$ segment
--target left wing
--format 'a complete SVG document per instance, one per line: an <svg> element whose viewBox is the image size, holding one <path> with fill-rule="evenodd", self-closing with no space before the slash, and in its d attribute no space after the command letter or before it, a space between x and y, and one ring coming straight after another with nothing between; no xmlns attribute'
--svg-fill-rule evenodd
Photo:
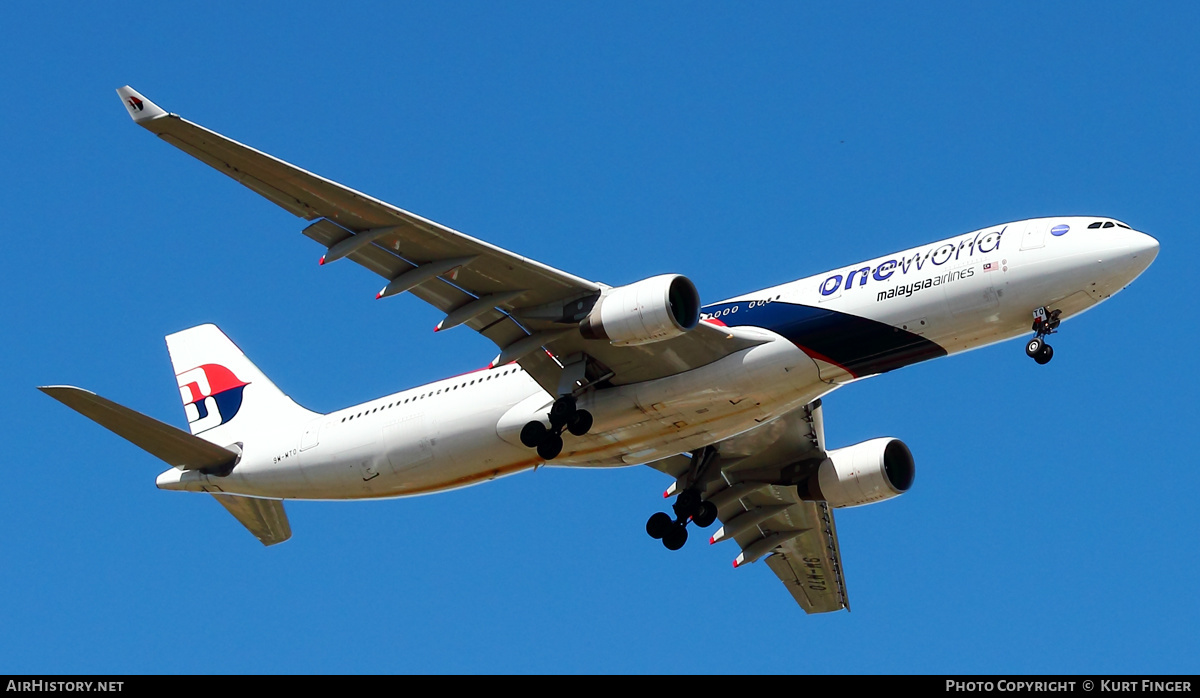
<svg viewBox="0 0 1200 698"><path fill-rule="evenodd" d="M715 447L715 458L705 469L701 488L707 500L715 503L722 526L710 539L711 544L734 539L742 550L733 562L736 568L763 559L808 614L850 609L832 509L826 502L801 500L794 483L803 482L826 458L820 400L750 431L720 442ZM683 481L693 464L684 456L649 464L677 478L668 493L693 484Z"/></svg>
<svg viewBox="0 0 1200 698"><path fill-rule="evenodd" d="M447 314L438 330L464 324L492 340L501 349L498 364L515 360L552 395L558 395L564 359L583 352L603 366L611 384L620 385L667 376L704 365L763 340L751 332L703 324L673 339L637 347L615 347L604 340L584 340L577 326L607 286L563 272L466 235L336 183L237 142L165 111L128 86L117 90L134 121L171 144L239 182L297 216L314 222L303 233L328 248L321 264L347 257L388 280L378 298L408 291Z"/></svg>
<svg viewBox="0 0 1200 698"><path fill-rule="evenodd" d="M71 386L41 386L39 390L179 470L220 471L233 465L239 454L83 389ZM214 498L267 547L291 538L291 528L281 501L229 495L211 491Z"/></svg>
<svg viewBox="0 0 1200 698"><path fill-rule="evenodd" d="M40 386L39 390L172 466L184 470L219 471L235 462L239 454L83 389L72 386Z"/></svg>

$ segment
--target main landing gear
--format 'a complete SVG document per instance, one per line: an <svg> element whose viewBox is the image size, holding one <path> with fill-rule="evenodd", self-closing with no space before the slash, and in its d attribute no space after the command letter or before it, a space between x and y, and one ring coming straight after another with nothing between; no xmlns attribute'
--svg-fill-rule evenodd
<svg viewBox="0 0 1200 698"><path fill-rule="evenodd" d="M1060 316L1062 311L1058 309L1051 311L1043 306L1033 312L1034 318L1032 328L1037 335L1026 344L1026 354L1039 364L1044 365L1052 359L1054 354L1052 347L1045 342L1045 337L1056 332L1060 322Z"/></svg>
<svg viewBox="0 0 1200 698"><path fill-rule="evenodd" d="M683 547L689 536L685 525L690 521L703 529L716 522L718 514L717 506L713 502L702 499L702 490L693 485L679 492L672 507L675 514L674 521L667 513L659 512L652 515L647 522L646 527L647 533L653 538L662 540L665 547L670 550L677 550ZM716 450L709 447L693 453L692 482L699 482L704 471L716 457Z"/></svg>
<svg viewBox="0 0 1200 698"><path fill-rule="evenodd" d="M554 402L548 415L550 423L549 429L540 421L530 421L521 429L520 440L525 446L536 449L539 456L548 462L559 455L563 447L562 432L565 430L576 436L583 436L589 431L593 423L593 416L586 410L576 408L576 398L572 395L563 395Z"/></svg>

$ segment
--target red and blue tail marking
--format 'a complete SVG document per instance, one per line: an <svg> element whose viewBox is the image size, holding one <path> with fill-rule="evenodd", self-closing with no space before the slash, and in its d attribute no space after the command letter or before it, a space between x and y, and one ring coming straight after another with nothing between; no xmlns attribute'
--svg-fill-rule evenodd
<svg viewBox="0 0 1200 698"><path fill-rule="evenodd" d="M218 364L205 364L177 375L177 377L188 420L194 434L199 433L228 422L236 416L242 405L244 387L249 384L241 380L229 369Z"/></svg>

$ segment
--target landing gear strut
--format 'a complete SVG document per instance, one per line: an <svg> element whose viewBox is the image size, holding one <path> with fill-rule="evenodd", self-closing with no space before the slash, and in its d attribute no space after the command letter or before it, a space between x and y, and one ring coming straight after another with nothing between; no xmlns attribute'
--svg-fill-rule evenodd
<svg viewBox="0 0 1200 698"><path fill-rule="evenodd" d="M1051 311L1043 305L1033 312L1034 320L1031 328L1036 333L1034 338L1028 341L1025 352L1039 364L1044 365L1052 359L1054 354L1052 347L1045 342L1045 337L1056 332L1060 322L1060 316L1062 311L1058 309Z"/></svg>
<svg viewBox="0 0 1200 698"><path fill-rule="evenodd" d="M528 447L536 449L540 458L548 461L558 456L563 448L562 432L565 430L576 436L582 436L589 431L593 423L592 415L586 410L577 408L575 396L567 394L560 397L552 404L549 414L550 427L548 428L540 421L530 421L523 428L520 435L521 442Z"/></svg>
<svg viewBox="0 0 1200 698"><path fill-rule="evenodd" d="M716 458L716 450L709 447L692 453L693 464L689 471L689 479L693 484L679 492L672 507L675 514L674 521L667 513L659 512L652 515L647 522L646 527L647 533L653 538L662 540L665 547L670 550L678 550L686 543L688 536L686 526L689 521L702 528L706 528L714 523L718 515L717 507L713 502L702 499L702 491L695 483L701 482L704 472Z"/></svg>

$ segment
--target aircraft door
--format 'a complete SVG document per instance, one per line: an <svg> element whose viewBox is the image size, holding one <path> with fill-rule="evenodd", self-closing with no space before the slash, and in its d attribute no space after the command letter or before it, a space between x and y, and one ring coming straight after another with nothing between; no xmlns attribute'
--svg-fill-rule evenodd
<svg viewBox="0 0 1200 698"><path fill-rule="evenodd" d="M313 420L306 426L301 441L300 450L305 451L311 449L319 444L320 434L325 418L321 417Z"/></svg>
<svg viewBox="0 0 1200 698"><path fill-rule="evenodd" d="M1048 222L1043 220L1034 220L1026 223L1022 236L1021 251L1040 248L1045 245L1045 239L1048 228Z"/></svg>

